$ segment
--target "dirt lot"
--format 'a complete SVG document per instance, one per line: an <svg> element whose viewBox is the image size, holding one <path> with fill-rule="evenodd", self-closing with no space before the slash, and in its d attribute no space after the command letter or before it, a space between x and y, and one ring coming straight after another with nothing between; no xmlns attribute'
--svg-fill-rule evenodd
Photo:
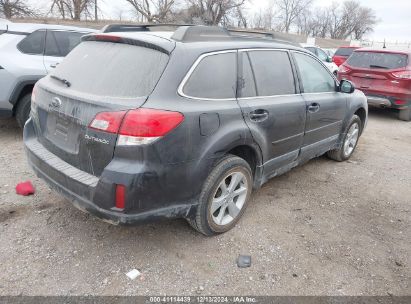
<svg viewBox="0 0 411 304"><path fill-rule="evenodd" d="M184 220L157 223L133 227L118 227L107 224L79 211L48 189L44 183L33 175L26 162L22 145L21 132L12 120L0 120L0 295L83 295L188 294L315 295L411 295L411 124L396 120L393 113L374 109L370 114L369 124L352 159L344 163L337 163L322 157L270 181L259 191L253 194L250 206L237 227L228 233L208 239L192 230ZM16 196L14 189L16 183L31 179L37 188L36 195L29 197ZM252 255L252 267L240 270L235 263L238 254ZM132 282L124 274L134 268L138 269L144 274Z"/></svg>

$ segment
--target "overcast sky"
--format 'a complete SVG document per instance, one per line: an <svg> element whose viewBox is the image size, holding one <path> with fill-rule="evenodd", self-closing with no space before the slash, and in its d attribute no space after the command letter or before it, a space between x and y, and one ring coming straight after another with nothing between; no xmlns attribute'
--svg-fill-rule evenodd
<svg viewBox="0 0 411 304"><path fill-rule="evenodd" d="M411 42L411 0L359 0L362 5L370 7L374 9L380 21L376 27L374 32L368 35L368 38L381 41L385 39L388 41ZM121 14L124 19L130 17L130 7L125 0L99 0L101 4L101 12L104 18L117 19ZM248 5L247 11L251 16L260 9L264 8L270 0L248 0L252 3ZM332 2L332 0L314 0L314 6L329 6ZM45 6L42 4L50 3L50 0L28 0L37 6Z"/></svg>

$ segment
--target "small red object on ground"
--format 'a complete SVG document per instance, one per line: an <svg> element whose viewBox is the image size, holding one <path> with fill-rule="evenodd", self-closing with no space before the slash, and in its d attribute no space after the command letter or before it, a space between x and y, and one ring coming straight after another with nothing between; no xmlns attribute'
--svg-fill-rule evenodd
<svg viewBox="0 0 411 304"><path fill-rule="evenodd" d="M27 182L19 183L16 187L16 193L20 195L26 196L31 195L35 193L35 191L34 187L30 181L25 181Z"/></svg>

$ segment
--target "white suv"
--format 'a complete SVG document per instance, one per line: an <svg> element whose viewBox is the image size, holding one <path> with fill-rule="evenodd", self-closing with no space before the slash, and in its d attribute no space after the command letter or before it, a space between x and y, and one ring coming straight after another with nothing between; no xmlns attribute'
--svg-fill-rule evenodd
<svg viewBox="0 0 411 304"><path fill-rule="evenodd" d="M22 128L29 115L31 100L31 93L35 83L59 64L66 55L79 43L82 36L97 31L90 29L66 26L43 24L9 23L0 23L0 117L6 117L15 116L18 123Z"/></svg>
<svg viewBox="0 0 411 304"><path fill-rule="evenodd" d="M332 60L331 56L328 55L327 52L319 47L316 46L304 45L304 48L308 50L317 56L332 73L337 77L338 67Z"/></svg>

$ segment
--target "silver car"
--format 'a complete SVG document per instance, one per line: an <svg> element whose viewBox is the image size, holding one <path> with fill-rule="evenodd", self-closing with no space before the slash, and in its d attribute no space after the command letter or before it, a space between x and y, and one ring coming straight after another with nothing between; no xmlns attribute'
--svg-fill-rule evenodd
<svg viewBox="0 0 411 304"><path fill-rule="evenodd" d="M69 52L80 42L80 38L84 35L96 31L91 29L66 26L43 24L13 23L0 23L0 117L8 117L15 116L19 125L23 127L29 115L31 99L31 93L35 83L56 67Z"/></svg>

